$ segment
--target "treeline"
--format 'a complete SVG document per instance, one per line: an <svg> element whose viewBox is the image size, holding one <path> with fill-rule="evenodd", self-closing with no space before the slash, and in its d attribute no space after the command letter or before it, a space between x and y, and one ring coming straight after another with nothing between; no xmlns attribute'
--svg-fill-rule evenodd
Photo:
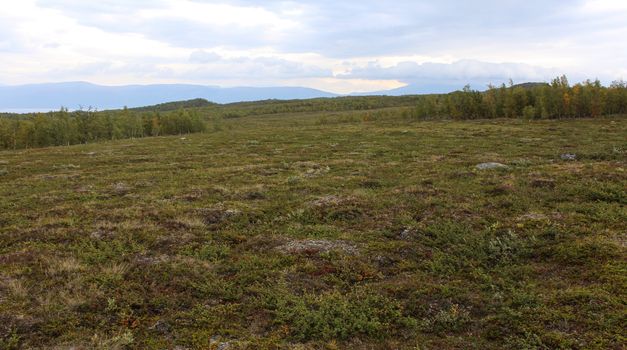
<svg viewBox="0 0 627 350"><path fill-rule="evenodd" d="M108 140L132 138L139 138L149 136L184 134L205 131L207 126L196 110L180 110L168 113L153 112L147 113L139 113L126 109L119 111L98 112L92 111L79 111L69 112L66 108L56 112L30 114L15 116L0 116L0 149L16 149L77 144Z"/></svg>
<svg viewBox="0 0 627 350"><path fill-rule="evenodd" d="M174 111L182 109L195 108L217 106L218 104L214 103L202 98L198 98L194 99L181 101L168 102L154 105L141 107L131 108L132 111L139 112L149 112L153 111L162 112Z"/></svg>
<svg viewBox="0 0 627 350"><path fill-rule="evenodd" d="M63 109L57 112L29 114L0 114L0 150L77 144L107 140L153 136L182 134L205 131L207 127L206 121L210 121L214 130L222 129L222 118L234 118L246 116L286 113L358 111L381 110L392 107L407 109L403 111L388 111L392 113L402 113L404 117L469 119L490 118L525 118L532 119L596 117L607 115L627 115L627 85L620 79L606 88L597 80L570 85L566 77L562 76L553 80L550 84L538 83L493 87L481 92L468 88L448 94L401 96L374 96L323 98L300 100L272 100L219 105L200 99L168 103L141 108L99 112L93 111L70 111ZM371 117L367 112L362 119Z"/></svg>
<svg viewBox="0 0 627 350"><path fill-rule="evenodd" d="M571 86L566 77L562 76L553 80L550 84L529 84L492 87L483 92L472 90L467 86L463 90L448 94L423 96L419 101L414 113L417 118L438 118L443 117L459 119L496 118L523 118L534 119L577 118L627 114L627 85L621 80L613 82L609 87L603 87L598 80L579 83Z"/></svg>
<svg viewBox="0 0 627 350"><path fill-rule="evenodd" d="M226 119L257 115L263 115L289 113L322 112L358 111L397 107L414 107L422 97L418 95L408 95L406 96L352 96L328 98L320 98L297 100L270 100L251 102L243 102L220 105L213 106L202 110L210 114L222 116Z"/></svg>

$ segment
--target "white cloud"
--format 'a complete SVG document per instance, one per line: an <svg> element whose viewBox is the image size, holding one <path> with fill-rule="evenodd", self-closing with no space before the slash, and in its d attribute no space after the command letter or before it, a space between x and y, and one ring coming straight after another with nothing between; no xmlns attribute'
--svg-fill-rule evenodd
<svg viewBox="0 0 627 350"><path fill-rule="evenodd" d="M202 50L196 50L190 54L189 61L195 63L204 63L215 62L221 60L222 58L220 55L214 52L210 52Z"/></svg>
<svg viewBox="0 0 627 350"><path fill-rule="evenodd" d="M267 10L259 6L236 6L228 4L214 3L199 3L183 0L179 1L169 0L166 6L159 8L139 10L137 14L139 18L152 20L157 19L179 19L204 23L210 23L216 26L234 26L253 27L264 26L268 28L282 30L294 27L298 27L298 23L283 18L277 14Z"/></svg>
<svg viewBox="0 0 627 350"><path fill-rule="evenodd" d="M84 80L100 83L117 83L191 82L208 84L243 85L277 84L305 85L337 92L379 90L418 80L438 80L463 79L481 81L511 77L518 81L541 80L551 74L566 73L577 79L600 77L605 83L626 73L627 49L622 43L627 35L627 2L620 0L571 0L510 2L488 0L465 2L454 1L398 0L390 3L373 0L349 1L313 0L271 1L249 0L105 0L93 1L71 0L21 0L4 4L0 17L0 83L19 83L70 80Z"/></svg>
<svg viewBox="0 0 627 350"><path fill-rule="evenodd" d="M623 12L627 12L627 2L623 0L587 0L581 8L583 12L588 13L605 13L612 12L610 13Z"/></svg>

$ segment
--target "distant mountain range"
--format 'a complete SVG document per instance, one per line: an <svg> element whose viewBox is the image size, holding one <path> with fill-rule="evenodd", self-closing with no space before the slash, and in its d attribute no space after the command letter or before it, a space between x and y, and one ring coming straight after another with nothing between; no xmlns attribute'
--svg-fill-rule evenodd
<svg viewBox="0 0 627 350"><path fill-rule="evenodd" d="M387 90L363 93L357 93L352 95L364 96L371 95L383 95L394 96L409 95L432 94L447 93L462 89L465 84L449 83L425 83L421 84L415 83L411 83L407 85L399 88Z"/></svg>
<svg viewBox="0 0 627 350"><path fill-rule="evenodd" d="M201 98L218 103L225 103L274 99L304 99L320 97L333 97L338 95L319 90L300 87L242 87L224 88L211 86L176 84L109 86L104 86L83 82L69 82L65 83L49 83L12 86L0 85L0 111L17 112L56 110L63 106L71 110L82 107L86 109L92 107L100 110L121 108L125 106L131 108L168 102Z"/></svg>
<svg viewBox="0 0 627 350"><path fill-rule="evenodd" d="M82 82L65 82L9 86L0 84L0 112L11 112L18 113L57 110L63 106L71 110L90 107L100 110L121 108L125 106L132 108L185 100L202 99L216 103L227 103L273 99L287 100L294 99L304 99L326 97L336 97L341 95L310 88L298 87L239 87L225 88L214 86L209 86L182 84L132 85L122 86L105 86ZM387 95L394 96L418 94L446 93L461 89L464 83L445 83L412 84L396 89L371 92L350 94L355 96L376 95Z"/></svg>

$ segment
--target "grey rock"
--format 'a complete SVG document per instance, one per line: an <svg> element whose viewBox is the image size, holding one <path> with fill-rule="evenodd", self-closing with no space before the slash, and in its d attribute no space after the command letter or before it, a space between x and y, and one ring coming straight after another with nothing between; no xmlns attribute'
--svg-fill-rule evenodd
<svg viewBox="0 0 627 350"><path fill-rule="evenodd" d="M231 343L228 341L221 341L222 336L213 336L210 340L210 346L212 349L221 350L227 350L231 347Z"/></svg>
<svg viewBox="0 0 627 350"><path fill-rule="evenodd" d="M577 154L565 153L560 155L560 159L569 161L573 161L577 159Z"/></svg>
<svg viewBox="0 0 627 350"><path fill-rule="evenodd" d="M487 162L485 163L481 163L476 165L475 168L478 170L483 170L502 169L506 169L510 168L507 165L495 162Z"/></svg>
<svg viewBox="0 0 627 350"><path fill-rule="evenodd" d="M224 343L219 343L217 347L217 350L226 350L230 348L230 343L226 342L222 342Z"/></svg>

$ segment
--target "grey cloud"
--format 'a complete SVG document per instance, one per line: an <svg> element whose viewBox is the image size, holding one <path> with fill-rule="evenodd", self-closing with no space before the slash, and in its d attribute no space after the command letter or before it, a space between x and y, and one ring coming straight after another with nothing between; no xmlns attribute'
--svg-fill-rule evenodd
<svg viewBox="0 0 627 350"><path fill-rule="evenodd" d="M324 77L332 77L332 71L308 64L272 57L233 57L225 58L214 52L202 50L197 50L190 53L189 62L201 65L193 70L198 77L207 78L215 77L224 78L301 78Z"/></svg>
<svg viewBox="0 0 627 350"><path fill-rule="evenodd" d="M143 18L138 16L139 10L156 9L162 9L166 7L167 1L143 1L132 2L116 0L107 0L103 2L89 2L74 0L39 0L38 4L43 7L57 9L82 25L97 28L109 32L137 33L151 39L167 43L171 46L189 48L219 46L242 49L268 45L278 43L270 36L266 35L268 28L262 25L252 26L248 23L232 24L225 26L209 22L193 21L176 17ZM226 2L209 1L213 3L224 3Z"/></svg>
<svg viewBox="0 0 627 350"><path fill-rule="evenodd" d="M250 58L246 57L224 58L218 55L212 60L205 59L213 53L201 51L195 51L189 57L196 56L195 66L191 66L181 70L177 70L154 60L128 60L123 63L114 64L108 61L104 61L71 65L47 71L46 76L53 80L67 79L78 80L84 80L93 75L120 75L132 74L137 77L144 78L150 78L181 79L200 82L216 80L247 79L251 80L288 79L326 77L332 77L332 71L307 64L269 57Z"/></svg>
<svg viewBox="0 0 627 350"><path fill-rule="evenodd" d="M165 67L153 62L131 61L116 64L104 60L95 62L67 65L49 70L44 73L46 80L58 81L71 80L88 80L92 76L104 75L113 76L120 74L125 75L131 73L136 77L151 78L159 78L165 75L171 75L175 73L169 68Z"/></svg>
<svg viewBox="0 0 627 350"><path fill-rule="evenodd" d="M547 40L570 29L563 25L566 11L582 1L559 0L550 2L535 0L520 2L488 0L480 1L461 1L443 0L437 2L421 0L400 0L389 2L371 0L353 1L254 1L250 0L212 1L194 0L199 3L226 3L239 6L263 8L274 13L281 18L300 22L303 28L285 33L279 37L263 34L269 29L263 26L251 27L235 24L221 26L210 23L198 23L175 18L146 19L140 20L133 13L142 8L160 8L164 2L141 1L131 2L112 0L89 2L74 0L39 0L40 5L59 9L69 14L82 24L95 26L108 31L125 31L141 33L151 38L182 47L200 47L223 46L238 48L273 46L285 52L316 52L329 57L345 58L359 56L389 54L424 54L449 50L471 44L482 45L496 41L500 43L517 41L521 44L535 40Z"/></svg>
<svg viewBox="0 0 627 350"><path fill-rule="evenodd" d="M264 29L259 27L241 27L233 26L227 27L214 25L210 23L204 23L187 21L182 19L153 19L135 25L135 29L151 38L158 40L167 42L173 46L193 48L198 47L210 47L221 46L231 48L252 48L268 44L263 38L264 34Z"/></svg>
<svg viewBox="0 0 627 350"><path fill-rule="evenodd" d="M256 58L240 57L233 58L221 58L217 60L201 62L197 61L196 63L205 63L200 66L194 68L191 72L185 73L186 77L200 80L215 79L278 79L311 78L328 77L332 77L332 71L311 65L272 57L260 57ZM195 55L199 55L199 51L197 51Z"/></svg>
<svg viewBox="0 0 627 350"><path fill-rule="evenodd" d="M550 2L535 0L521 2L488 0L484 1L460 1L444 0L436 2L420 0L387 2L370 0L358 1L321 1L271 2L266 6L279 12L290 3L305 10L300 20L306 24L305 29L290 36L280 44L285 51L308 51L321 52L327 56L342 58L379 55L383 52L388 55L417 54L430 54L454 51L472 45L487 45L517 43L521 45L547 40L568 32L565 23L566 12L582 1L559 0ZM252 5L255 1L237 1L237 3Z"/></svg>

